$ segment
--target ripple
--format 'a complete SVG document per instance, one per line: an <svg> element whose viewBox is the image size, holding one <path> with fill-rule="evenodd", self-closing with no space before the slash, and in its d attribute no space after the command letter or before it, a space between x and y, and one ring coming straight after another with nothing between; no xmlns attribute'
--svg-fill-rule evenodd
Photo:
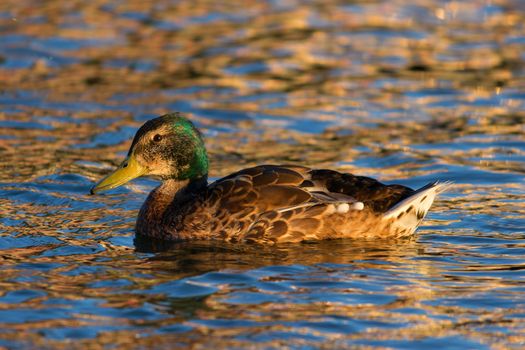
<svg viewBox="0 0 525 350"><path fill-rule="evenodd" d="M521 348L524 341L524 220L523 61L525 14L515 1L505 0L494 4L424 0L414 4L399 2L367 2L351 4L291 2L196 3L190 6L184 2L108 3L61 6L51 2L16 2L0 14L0 105L0 348L105 348L134 346L140 348L338 348L371 347L408 349ZM262 163L298 163L321 168L334 168L416 188L434 180L452 180L456 185L437 200L414 239L393 242L348 240L270 247L204 242L164 244L133 236L137 211L157 181L142 179L104 195L88 196L89 187L123 159L136 129L148 118L176 110L189 115L203 131L211 160L211 179L217 179L241 167Z"/></svg>

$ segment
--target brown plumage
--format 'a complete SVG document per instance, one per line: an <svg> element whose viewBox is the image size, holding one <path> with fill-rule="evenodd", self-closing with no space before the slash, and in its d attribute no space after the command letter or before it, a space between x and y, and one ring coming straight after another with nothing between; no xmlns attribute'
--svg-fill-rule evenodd
<svg viewBox="0 0 525 350"><path fill-rule="evenodd" d="M137 133L127 158L115 173L109 176L93 188L92 192L113 188L135 177L151 173L161 177L163 181L148 197L140 211L136 227L137 234L167 240L218 240L266 243L298 242L325 239L345 238L398 237L411 235L425 216L437 193L443 191L447 184L430 184L417 191L401 185L385 185L371 178L322 169L311 169L306 167L289 165L262 165L238 171L211 184L207 183L207 160L200 135L189 121L177 114L170 114L146 123ZM181 163L181 158L185 159L189 164ZM176 156L181 152L185 157ZM164 144L158 140L166 140Z"/></svg>

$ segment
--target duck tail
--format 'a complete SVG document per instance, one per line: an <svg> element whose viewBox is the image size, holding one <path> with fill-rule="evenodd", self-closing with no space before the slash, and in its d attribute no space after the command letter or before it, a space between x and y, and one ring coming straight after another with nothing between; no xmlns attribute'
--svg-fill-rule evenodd
<svg viewBox="0 0 525 350"><path fill-rule="evenodd" d="M436 196L449 188L453 183L449 181L441 182L436 181L428 184L415 191L413 194L397 203L383 215L383 219L386 220L393 219L391 230L392 232L396 232L398 237L408 236L412 235L428 212Z"/></svg>

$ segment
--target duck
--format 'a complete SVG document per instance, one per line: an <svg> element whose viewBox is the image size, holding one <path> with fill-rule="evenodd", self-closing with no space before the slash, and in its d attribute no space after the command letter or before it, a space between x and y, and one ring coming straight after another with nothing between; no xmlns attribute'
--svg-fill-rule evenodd
<svg viewBox="0 0 525 350"><path fill-rule="evenodd" d="M126 157L118 167L92 187L90 193L95 194L113 189L141 176L155 177L160 180L160 185L152 190L140 209L136 222L135 233L139 236L164 241L193 241L214 240L266 244L293 243L345 238L362 239L382 239L411 237L427 214L435 198L450 186L451 182L432 182L416 190L397 184L384 184L370 177L360 176L329 169L314 169L306 166L287 164L283 165L265 164L239 170L213 182L208 182L209 159L202 134L189 119L177 112L164 115L145 122L136 132Z"/></svg>

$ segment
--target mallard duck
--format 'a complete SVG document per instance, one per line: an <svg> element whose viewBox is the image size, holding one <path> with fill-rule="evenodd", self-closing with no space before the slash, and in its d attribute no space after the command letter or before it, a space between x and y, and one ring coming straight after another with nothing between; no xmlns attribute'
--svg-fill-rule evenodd
<svg viewBox="0 0 525 350"><path fill-rule="evenodd" d="M172 113L147 121L137 132L132 142L127 156L117 169L102 180L91 189L92 194L116 188L139 176L154 176L161 179L161 184L150 193L140 210L136 224L136 234L143 236L165 240L217 240L265 243L295 242L344 238L395 238L411 236L426 215L437 194L443 191L450 183L433 182L417 190L400 185L385 185L372 178L324 169L316 169L295 165L261 165L240 170L210 184L207 180L209 163L207 153L201 133L190 121L178 113Z"/></svg>

